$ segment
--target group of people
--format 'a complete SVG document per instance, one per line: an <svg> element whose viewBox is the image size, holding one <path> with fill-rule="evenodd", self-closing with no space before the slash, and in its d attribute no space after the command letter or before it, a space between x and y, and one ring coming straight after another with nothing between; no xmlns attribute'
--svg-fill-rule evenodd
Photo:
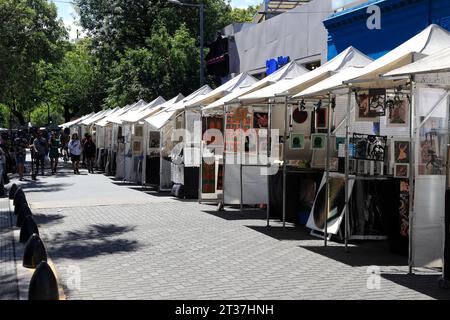
<svg viewBox="0 0 450 320"><path fill-rule="evenodd" d="M19 175L19 179L22 181L24 177L26 156L28 148L31 152L32 166L31 171L32 177L36 177L40 171L41 175L45 175L45 167L46 159L49 159L51 172L52 176L58 172L59 158L63 158L65 163L71 159L74 174L80 174L80 165L81 157L89 173L94 173L94 167L96 156L96 146L91 135L86 134L81 141L77 133L70 134L70 130L66 129L58 133L57 131L53 131L49 134L42 130L37 130L34 135L29 136L19 129L15 138L10 140L10 147L6 149L12 153L11 157L14 161L15 172ZM3 157L5 154L4 150L0 151ZM3 168L3 174L7 169Z"/></svg>

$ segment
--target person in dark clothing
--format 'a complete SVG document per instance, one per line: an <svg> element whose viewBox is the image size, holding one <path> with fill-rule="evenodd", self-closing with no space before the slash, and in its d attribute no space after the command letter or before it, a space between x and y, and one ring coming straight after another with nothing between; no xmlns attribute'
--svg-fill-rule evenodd
<svg viewBox="0 0 450 320"><path fill-rule="evenodd" d="M33 144L34 154L36 163L36 174L38 173L39 169L40 167L41 169L41 174L44 175L45 159L46 154L47 156L48 148L48 144L47 140L43 134L43 133L40 129L37 133L37 137L34 139Z"/></svg>
<svg viewBox="0 0 450 320"><path fill-rule="evenodd" d="M87 135L85 143L84 141L83 150L85 156L89 173L94 173L94 165L96 157L96 146L92 139L92 135Z"/></svg>
<svg viewBox="0 0 450 320"><path fill-rule="evenodd" d="M81 154L82 158L82 166L83 168L87 168L86 159L86 154L84 148L82 151L82 156ZM87 141L89 134L90 133L86 133L85 132L84 137L81 141L81 145L83 148L86 141Z"/></svg>

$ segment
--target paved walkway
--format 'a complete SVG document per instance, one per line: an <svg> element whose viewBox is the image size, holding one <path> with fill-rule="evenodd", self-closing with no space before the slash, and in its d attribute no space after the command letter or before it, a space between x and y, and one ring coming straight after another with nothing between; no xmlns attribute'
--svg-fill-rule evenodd
<svg viewBox="0 0 450 320"><path fill-rule="evenodd" d="M216 212L215 206L201 205L192 201L180 201L166 195L143 191L138 187L124 186L102 175L88 175L73 176L67 170L56 177L41 177L38 182L27 182L23 184L51 258L56 265L67 299L433 299L450 299L450 292L437 287L438 273L425 269L412 276L407 275L406 259L389 253L385 243L371 242L352 247L350 253L345 253L342 245L333 243L327 248L322 248L323 242L310 236L306 229L290 226L285 230L274 220L270 229L265 227L265 212L256 211L240 212L228 209L224 212ZM381 277L372 276L369 266L378 266Z"/></svg>
<svg viewBox="0 0 450 320"><path fill-rule="evenodd" d="M16 269L16 264L14 259L15 255L12 224L12 218L9 211L9 199L5 198L0 198L0 300L10 300L18 298L18 287Z"/></svg>

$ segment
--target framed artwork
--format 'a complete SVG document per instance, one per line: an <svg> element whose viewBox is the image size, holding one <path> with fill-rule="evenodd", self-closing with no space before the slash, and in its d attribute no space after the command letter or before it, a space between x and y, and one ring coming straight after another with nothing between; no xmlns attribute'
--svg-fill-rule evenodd
<svg viewBox="0 0 450 320"><path fill-rule="evenodd" d="M379 116L385 116L385 111L386 93L384 89L380 90L376 89L371 90L358 92L356 96L357 106L355 113L356 118L355 121L368 121L373 122L377 120Z"/></svg>
<svg viewBox="0 0 450 320"><path fill-rule="evenodd" d="M140 152L141 150L141 141L134 141L133 144L133 152Z"/></svg>
<svg viewBox="0 0 450 320"><path fill-rule="evenodd" d="M408 140L399 140L395 139L393 140L392 141L392 149L391 153L392 157L392 163L409 163L410 161L410 141Z"/></svg>
<svg viewBox="0 0 450 320"><path fill-rule="evenodd" d="M253 115L253 128L259 129L260 128L268 128L268 123L269 121L267 112L254 112Z"/></svg>
<svg viewBox="0 0 450 320"><path fill-rule="evenodd" d="M409 101L407 97L397 100L392 100L387 103L388 105L387 111L386 126L391 127L409 127Z"/></svg>
<svg viewBox="0 0 450 320"><path fill-rule="evenodd" d="M397 178L408 178L409 176L409 164L397 164L397 162L394 166L394 177Z"/></svg>
<svg viewBox="0 0 450 320"><path fill-rule="evenodd" d="M135 136L138 137L142 137L143 135L143 126L136 126L135 129Z"/></svg>
<svg viewBox="0 0 450 320"><path fill-rule="evenodd" d="M315 113L315 121L316 119L315 125L316 129L327 129L328 121L328 109L326 108L319 108Z"/></svg>
<svg viewBox="0 0 450 320"><path fill-rule="evenodd" d="M160 146L160 132L156 131L151 131L149 135L149 148L159 148Z"/></svg>
<svg viewBox="0 0 450 320"><path fill-rule="evenodd" d="M300 134L292 133L290 136L290 149L295 149L300 150L305 148L304 141L304 134Z"/></svg>
<svg viewBox="0 0 450 320"><path fill-rule="evenodd" d="M419 175L441 175L445 174L445 167L446 165L444 161L445 155L445 148L444 144L445 136L442 132L444 127L443 118L437 117L429 117L420 130L419 136L418 161L419 159L418 170ZM420 122L423 122L424 117L420 117Z"/></svg>
<svg viewBox="0 0 450 320"><path fill-rule="evenodd" d="M311 134L311 146L312 150L324 150L326 147L326 143L327 135L325 134Z"/></svg>
<svg viewBox="0 0 450 320"><path fill-rule="evenodd" d="M295 108L292 113L292 117L293 121L297 124L301 124L305 123L308 119L309 116L307 111L303 110L298 109L300 108Z"/></svg>
<svg viewBox="0 0 450 320"><path fill-rule="evenodd" d="M357 174L360 175L365 175L369 172L368 171L366 167L366 161L364 160L358 160L357 163Z"/></svg>
<svg viewBox="0 0 450 320"><path fill-rule="evenodd" d="M355 174L356 170L356 160L352 159L349 159L349 174Z"/></svg>
<svg viewBox="0 0 450 320"><path fill-rule="evenodd" d="M338 172L339 168L339 158L335 157L332 157L331 159L330 157L329 170L334 172Z"/></svg>
<svg viewBox="0 0 450 320"><path fill-rule="evenodd" d="M382 136L353 133L353 143L354 147L353 154L353 158L362 160L381 161L385 161L387 138L387 136Z"/></svg>
<svg viewBox="0 0 450 320"><path fill-rule="evenodd" d="M344 145L345 145L346 141L346 138L344 137L338 137L334 138L336 139L336 150L339 150L341 144Z"/></svg>

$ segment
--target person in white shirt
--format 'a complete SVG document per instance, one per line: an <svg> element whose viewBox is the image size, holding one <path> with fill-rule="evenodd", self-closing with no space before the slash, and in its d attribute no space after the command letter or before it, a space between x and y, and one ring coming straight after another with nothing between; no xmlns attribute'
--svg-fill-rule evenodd
<svg viewBox="0 0 450 320"><path fill-rule="evenodd" d="M79 169L80 159L82 151L81 141L80 141L77 133L74 133L68 145L68 150L71 157L72 165L74 172L74 174L80 174Z"/></svg>

